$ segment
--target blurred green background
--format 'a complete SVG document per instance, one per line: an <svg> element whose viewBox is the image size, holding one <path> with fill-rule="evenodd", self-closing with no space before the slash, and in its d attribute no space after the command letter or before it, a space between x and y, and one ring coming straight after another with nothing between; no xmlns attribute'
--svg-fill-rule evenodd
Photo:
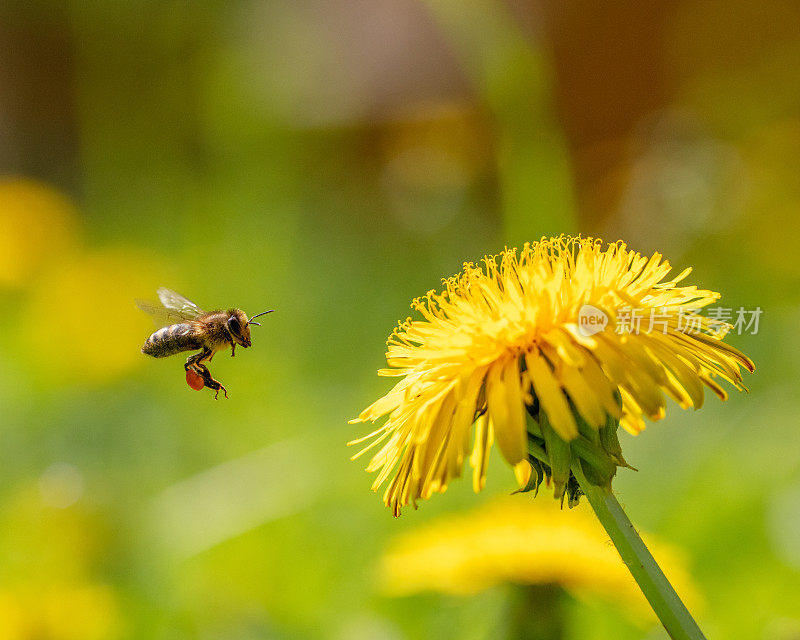
<svg viewBox="0 0 800 640"><path fill-rule="evenodd" d="M758 335L730 336L757 364L750 391L691 414L672 405L665 420L622 442L628 459L640 472L622 471L614 484L634 523L683 549L705 606L697 617L709 638L800 639L800 439L798 435L800 182L800 10L797 2L677 1L646 3L336 0L213 2L7 2L0 9L0 377L0 639L29 640L332 638L500 638L509 597L502 587L464 598L432 594L392 598L381 591L375 570L390 540L444 514L468 509L514 489L513 475L498 458L492 461L487 490L475 497L467 479L396 521L369 488L372 480L344 443L364 432L346 423L390 385L374 373L383 364L384 340L411 301L471 260L552 233L579 232L665 254L676 267L694 266L690 282L723 292L722 306L764 309ZM206 308L239 306L250 314L276 308L233 361L221 354L210 367L231 393L226 402L186 387L180 357L155 362L138 353L153 325L132 300L170 286ZM666 638L662 629L632 624L613 605L571 601L568 638Z"/></svg>

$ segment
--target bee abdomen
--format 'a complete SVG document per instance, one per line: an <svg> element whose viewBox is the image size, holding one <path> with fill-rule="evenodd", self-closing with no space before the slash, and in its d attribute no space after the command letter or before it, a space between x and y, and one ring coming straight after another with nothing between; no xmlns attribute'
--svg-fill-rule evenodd
<svg viewBox="0 0 800 640"><path fill-rule="evenodd" d="M191 325L184 323L179 323L160 329L152 334L146 341L141 349L143 353L157 358L169 356L183 351L200 349L202 345L199 340L195 337L193 329Z"/></svg>

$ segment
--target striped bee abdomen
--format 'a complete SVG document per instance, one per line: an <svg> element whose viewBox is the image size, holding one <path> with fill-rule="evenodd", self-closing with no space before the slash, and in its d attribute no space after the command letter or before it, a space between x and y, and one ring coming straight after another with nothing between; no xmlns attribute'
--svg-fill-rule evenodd
<svg viewBox="0 0 800 640"><path fill-rule="evenodd" d="M192 326L186 323L179 323L160 329L152 334L146 341L141 349L143 353L157 358L169 356L184 351L201 349L202 345L195 335Z"/></svg>

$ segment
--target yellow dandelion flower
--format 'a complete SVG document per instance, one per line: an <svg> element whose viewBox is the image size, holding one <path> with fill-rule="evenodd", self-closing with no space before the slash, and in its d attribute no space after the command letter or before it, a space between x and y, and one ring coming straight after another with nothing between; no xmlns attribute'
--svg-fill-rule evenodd
<svg viewBox="0 0 800 640"><path fill-rule="evenodd" d="M450 481L460 475L466 458L471 462L474 490L483 488L489 449L495 440L503 456L515 469L521 486L536 488L545 476L554 483L556 497L568 496L572 505L581 494L569 465L579 459L584 474L594 484L608 487L617 467L626 465L616 436L618 424L634 435L644 428L643 416L656 421L664 416L667 395L684 408L702 406L706 386L724 401L727 395L718 378L742 390L741 367L754 371L752 360L722 341L729 326L695 313L720 298L719 293L678 284L692 271L688 269L668 280L671 265L658 252L648 258L619 242L605 245L600 239L561 236L538 241L483 260L483 266L465 262L462 273L443 281L444 289L414 300L412 306L423 318L400 323L388 340L387 364L379 375L400 377L394 387L351 422L387 420L381 427L353 443L370 441L355 457L377 448L366 470L378 473L372 489L376 490L388 481L383 500L398 516L403 506L445 491Z"/></svg>
<svg viewBox="0 0 800 640"><path fill-rule="evenodd" d="M500 498L468 513L448 516L396 538L382 558L380 569L380 579L384 591L390 595L401 596L426 591L434 591L457 595L469 595L500 584L537 585L556 585L579 597L599 597L616 603L635 620L653 620L653 614L641 592L600 524L588 509L559 510L556 504ZM686 569L685 559L679 550L648 537L649 544L670 579L691 606L698 607L702 601Z"/></svg>

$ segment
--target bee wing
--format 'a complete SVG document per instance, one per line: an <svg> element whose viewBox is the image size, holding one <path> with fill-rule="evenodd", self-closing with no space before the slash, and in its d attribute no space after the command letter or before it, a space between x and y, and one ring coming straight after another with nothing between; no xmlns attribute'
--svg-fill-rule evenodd
<svg viewBox="0 0 800 640"><path fill-rule="evenodd" d="M185 319L195 318L201 315L205 312L194 303L174 291L161 287L157 292L161 303L165 308L176 312Z"/></svg>
<svg viewBox="0 0 800 640"><path fill-rule="evenodd" d="M137 299L135 300L137 307L152 317L156 326L161 327L179 322L184 322L186 319L177 312L164 307L159 303L147 300Z"/></svg>
<svg viewBox="0 0 800 640"><path fill-rule="evenodd" d="M140 309L152 316L158 327L177 322L182 322L196 318L204 313L197 305L176 293L165 288L160 288L158 292L160 303L138 299L135 302Z"/></svg>

